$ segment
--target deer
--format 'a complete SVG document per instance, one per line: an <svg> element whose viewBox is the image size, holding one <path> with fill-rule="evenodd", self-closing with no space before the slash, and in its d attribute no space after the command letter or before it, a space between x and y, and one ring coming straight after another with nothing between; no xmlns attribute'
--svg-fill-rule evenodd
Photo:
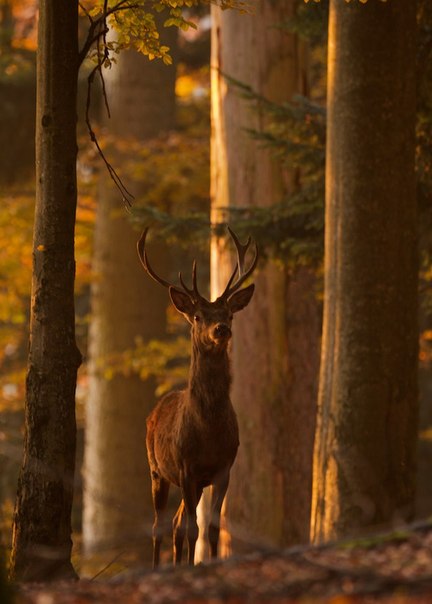
<svg viewBox="0 0 432 604"><path fill-rule="evenodd" d="M173 564L181 564L184 539L188 540L188 564L193 566L198 530L196 509L204 488L211 487L211 510L208 534L211 558L217 558L221 508L229 485L230 471L236 457L239 444L239 432L236 414L230 399L231 374L228 347L232 334L233 315L248 306L254 292L254 284L241 288L255 269L258 259L258 246L253 242L254 252L249 267L245 270L246 255L251 246L251 236L243 246L232 230L227 227L237 250L237 262L222 294L215 301L209 301L199 293L197 283L197 262L193 260L192 273L192 289L186 285L180 271L179 276L180 285L173 284L158 275L150 265L146 249L147 228L143 232L137 244L138 256L145 271L156 282L168 289L170 299L176 310L183 315L191 326L191 357L188 382L185 389L169 392L161 398L147 418L146 444L150 473L154 512L153 537L153 570L159 566L162 540L167 528L165 516L170 484L180 488L182 499L172 522Z"/></svg>

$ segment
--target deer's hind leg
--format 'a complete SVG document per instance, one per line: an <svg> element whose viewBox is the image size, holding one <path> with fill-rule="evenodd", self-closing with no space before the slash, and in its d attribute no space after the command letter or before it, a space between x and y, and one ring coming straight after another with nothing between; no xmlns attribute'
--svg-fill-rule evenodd
<svg viewBox="0 0 432 604"><path fill-rule="evenodd" d="M165 512L169 493L170 483L159 475L156 471L151 471L152 495L155 515L153 527L153 568L155 568L159 565L160 559L160 550L163 536L167 529L165 519Z"/></svg>
<svg viewBox="0 0 432 604"><path fill-rule="evenodd" d="M173 561L175 565L180 564L182 559L183 544L186 532L186 516L184 503L183 498L173 519Z"/></svg>

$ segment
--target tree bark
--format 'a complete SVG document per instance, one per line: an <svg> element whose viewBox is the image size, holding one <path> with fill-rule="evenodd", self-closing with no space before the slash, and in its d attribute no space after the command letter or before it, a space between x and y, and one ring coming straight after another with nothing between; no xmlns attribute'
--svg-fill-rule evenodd
<svg viewBox="0 0 432 604"><path fill-rule="evenodd" d="M151 527L153 520L150 479L145 446L145 420L155 402L155 380L150 378L144 381L136 374L118 375L108 380L99 362L110 355L134 348L138 336L145 342L165 337L166 329L167 292L152 282L143 271L136 252L138 235L122 205L119 193L109 181L102 184L96 223L94 262L95 280L92 289L92 318L90 330L90 387L86 410L85 478L83 532L84 545L87 553L127 546L129 552L135 552L143 562L151 562ZM132 50L120 55L118 62L107 75L107 89L112 115L110 131L124 148L128 140L135 144L161 134L174 126L175 110L175 67L166 66L160 61L152 61ZM142 185L127 169L127 162L135 159L130 152L112 155L116 169L123 165L122 174L138 199ZM159 245L158 270L165 274L169 272L168 251L165 245ZM164 34L170 38L165 41L171 48L175 47L177 30L171 29Z"/></svg>
<svg viewBox="0 0 432 604"><path fill-rule="evenodd" d="M235 550L264 543L281 546L306 541L308 537L311 469L315 410L315 387L318 370L319 312L314 293L314 275L306 268L299 268L290 273L284 268L270 262L255 275L256 288L252 304L234 320L232 397L239 421L241 446L232 474L225 510ZM276 102L289 101L295 93L307 93L307 57L305 48L298 38L279 27L295 12L295 2L291 0L266 1L257 1L254 15L246 15L213 7L212 72L212 216L214 221L222 219L224 207L268 206L281 201L285 193L294 189L294 173L284 170L268 151L252 141L245 129L263 130L267 119L265 114L252 108L224 78L225 74L250 86L257 92ZM215 241L212 248L212 284L213 298L219 293L231 269L223 243Z"/></svg>
<svg viewBox="0 0 432 604"><path fill-rule="evenodd" d="M414 174L415 124L416 3L411 1L351 3L330 0L328 76L328 122L326 184L325 303L319 399L319 419L316 435L311 540L320 542L384 526L411 517L414 502L417 417L417 250L415 178Z"/></svg>
<svg viewBox="0 0 432 604"><path fill-rule="evenodd" d="M76 425L75 420L75 390L77 369L82 359L75 343L74 291L74 230L77 195L76 186L76 100L78 63L77 30L78 2L71 0L41 0L39 11L39 31L37 72L36 189L30 341L26 389L24 453L15 511L11 568L12 575L19 580L46 580L75 575L70 561L71 547L71 513L74 479Z"/></svg>

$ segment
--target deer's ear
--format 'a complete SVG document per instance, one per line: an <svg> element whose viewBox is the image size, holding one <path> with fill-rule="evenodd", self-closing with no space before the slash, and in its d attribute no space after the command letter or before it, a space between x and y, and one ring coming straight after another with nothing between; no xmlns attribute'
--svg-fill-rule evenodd
<svg viewBox="0 0 432 604"><path fill-rule="evenodd" d="M228 300L228 305L232 313L238 312L244 308L248 305L253 295L255 286L252 284L247 287L233 294Z"/></svg>
<svg viewBox="0 0 432 604"><path fill-rule="evenodd" d="M190 297L185 293L171 286L169 289L169 294L172 302L176 309L181 313L187 316L187 318L193 316L194 312L194 304Z"/></svg>

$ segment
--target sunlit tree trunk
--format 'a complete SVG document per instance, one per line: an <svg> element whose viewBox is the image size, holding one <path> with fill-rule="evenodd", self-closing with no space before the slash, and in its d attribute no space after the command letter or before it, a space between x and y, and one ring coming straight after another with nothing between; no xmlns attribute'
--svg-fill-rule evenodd
<svg viewBox="0 0 432 604"><path fill-rule="evenodd" d="M74 233L76 202L76 99L78 63L77 26L78 3L73 0L41 0L39 6L39 30L37 71L36 188L30 342L26 388L24 457L19 480L14 524L11 572L16 579L40 581L75 576L70 560L71 548L71 512L74 478L76 426L75 421L75 390L77 369L81 360L75 341L74 294Z"/></svg>
<svg viewBox="0 0 432 604"><path fill-rule="evenodd" d="M168 301L165 289L156 287L143 271L136 252L136 244L139 234L132 226L118 191L110 181L107 173L103 173L101 191L97 213L94 260L95 281L92 290L92 316L90 332L90 387L86 410L83 537L86 552L125 547L128 551L138 553L143 561L151 561L151 527L153 520L150 483L145 446L145 420L155 401L155 383L153 379L143 381L135 374L108 376L106 369L112 355L135 347L137 336L144 341L163 337L166 332L166 309ZM107 74L107 89L111 110L110 131L116 138L116 145L124 150L121 154L112 156L111 160L137 198L140 194L140 182L127 170L127 161L136 161L132 151L126 151L128 142L145 141L173 127L175 104L175 69L157 61L150 62L147 58L130 50L120 56L117 64ZM157 267L162 273L168 274L167 249L160 245ZM168 44L172 47L175 42L176 31L171 29Z"/></svg>
<svg viewBox="0 0 432 604"><path fill-rule="evenodd" d="M325 306L319 400L319 419L316 433L311 537L316 543L411 518L414 500L417 414L417 255L414 154L416 31L415 1L350 3L331 0L330 9L328 73L328 135L326 187Z"/></svg>
<svg viewBox="0 0 432 604"><path fill-rule="evenodd" d="M290 274L282 267L270 262L255 275L256 291L252 303L235 321L232 353L234 377L232 395L240 426L240 449L233 471L225 508L234 549L265 543L284 545L308 540L308 533L312 447L318 350L319 316L314 295L314 276L308 269L296 269ZM254 13L250 15L213 8L212 73L212 216L214 222L224 217L222 207L269 206L280 201L286 191L293 191L294 174L284 171L268 150L260 148L245 131L246 127L261 130L267 119L265 115L253 109L224 78L224 74L250 86L258 93L278 102L290 100L295 93L307 93L307 59L305 49L298 38L279 27L294 14L295 2L291 0L257 1ZM218 294L232 268L223 243L214 241L212 252L212 288L214 297Z"/></svg>

